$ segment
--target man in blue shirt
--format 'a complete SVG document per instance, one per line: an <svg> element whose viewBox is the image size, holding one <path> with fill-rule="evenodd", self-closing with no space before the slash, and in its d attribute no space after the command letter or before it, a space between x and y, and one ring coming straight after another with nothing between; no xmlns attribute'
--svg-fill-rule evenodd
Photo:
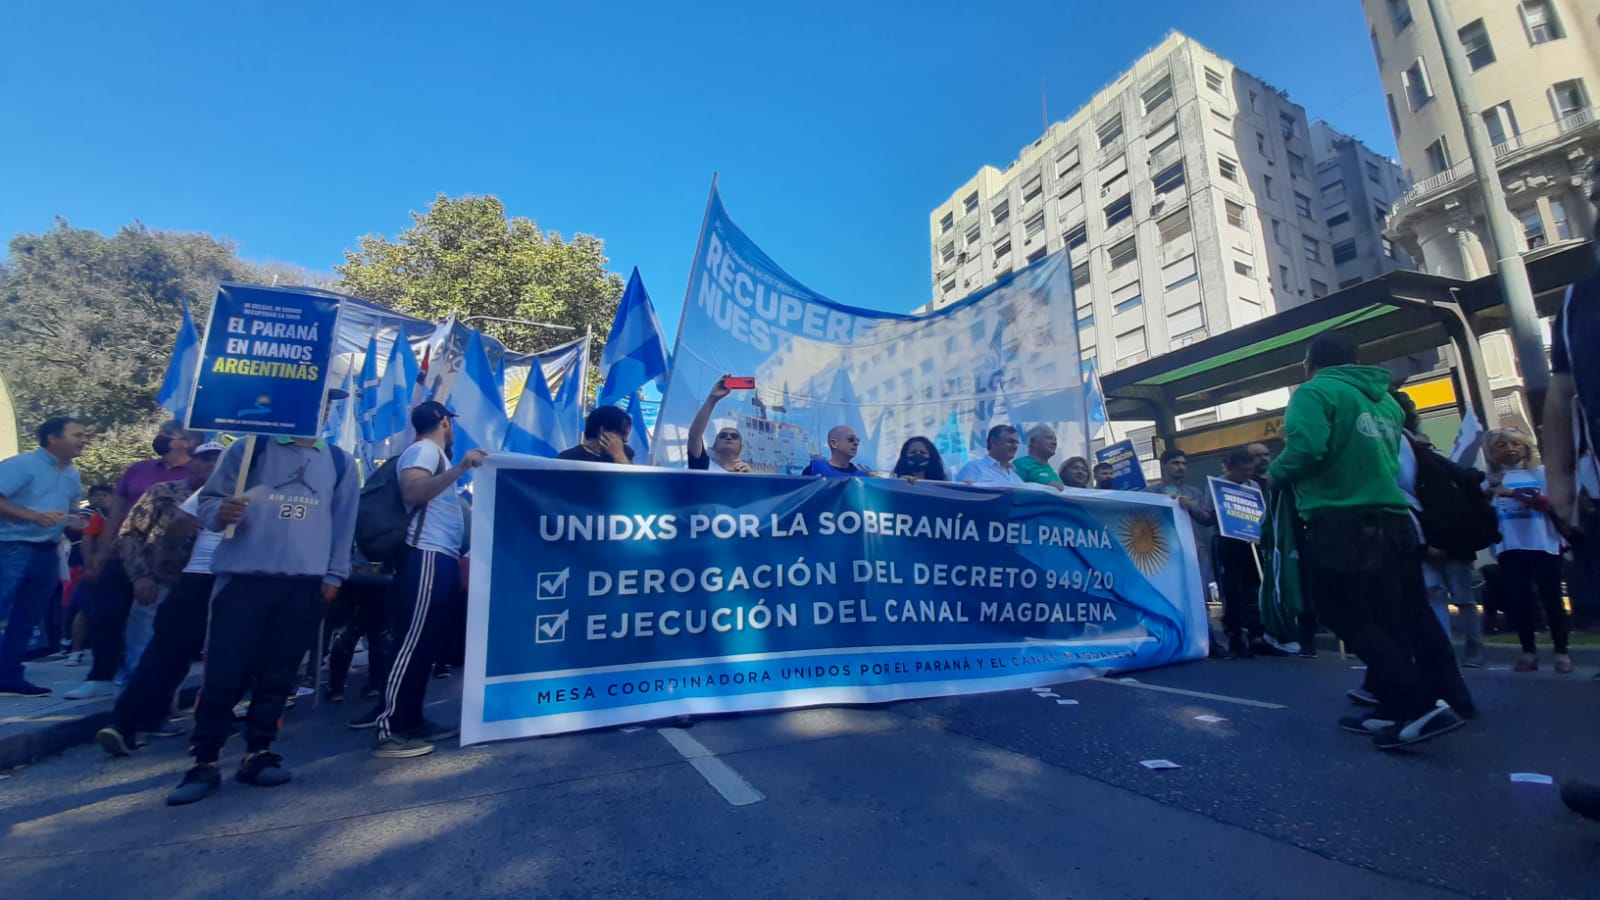
<svg viewBox="0 0 1600 900"><path fill-rule="evenodd" d="M86 521L74 512L82 499L81 480L73 460L81 455L87 442L86 428L70 417L57 417L44 422L37 431L39 449L0 461L0 608L11 608L8 625L0 639L0 696L47 697L52 691L25 681L23 660L31 635L47 611L60 579L59 541L66 527L82 528Z"/></svg>
<svg viewBox="0 0 1600 900"><path fill-rule="evenodd" d="M860 439L849 425L838 425L829 430L827 442L830 452L829 459L813 458L803 470L802 475L829 478L864 477L871 475L869 470L853 462L859 448Z"/></svg>

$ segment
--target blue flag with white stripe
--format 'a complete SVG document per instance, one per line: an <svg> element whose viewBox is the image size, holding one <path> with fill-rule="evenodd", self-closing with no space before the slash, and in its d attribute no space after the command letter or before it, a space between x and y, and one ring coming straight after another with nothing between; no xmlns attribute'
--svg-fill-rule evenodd
<svg viewBox="0 0 1600 900"><path fill-rule="evenodd" d="M455 425L455 457L458 462L469 449L478 448L493 451L503 447L509 427L504 407L503 395L497 383L494 368L487 357L481 334L471 328L463 351L462 369L449 394L450 406L458 415Z"/></svg>
<svg viewBox="0 0 1600 900"><path fill-rule="evenodd" d="M660 379L668 373L668 361L665 337L649 296L635 266L620 304L600 363L604 374L604 384L597 404L613 404L623 400L650 381Z"/></svg>
<svg viewBox="0 0 1600 900"><path fill-rule="evenodd" d="M201 354L200 339L192 318L188 302L185 298L182 302L182 319L168 367L156 396L157 403L179 420L186 420L194 389L197 368Z"/></svg>
<svg viewBox="0 0 1600 900"><path fill-rule="evenodd" d="M567 420L560 415L550 392L548 382L541 368L535 364L531 369L517 405L515 414L509 425L504 445L505 450L518 453L554 458L564 449L576 442L567 437ZM577 372L569 371L565 377L570 381L577 379ZM581 354L574 357L581 362Z"/></svg>

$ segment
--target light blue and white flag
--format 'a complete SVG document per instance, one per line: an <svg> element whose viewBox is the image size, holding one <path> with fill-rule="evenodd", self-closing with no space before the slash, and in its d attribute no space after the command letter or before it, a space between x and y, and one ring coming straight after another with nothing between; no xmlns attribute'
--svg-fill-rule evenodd
<svg viewBox="0 0 1600 900"><path fill-rule="evenodd" d="M468 328L469 333L463 352L462 367L449 396L451 408L459 415L455 423L455 457L458 462L469 449L478 448L492 451L503 448L509 426L504 409L502 392L496 381L494 369L486 354L482 338L478 331Z"/></svg>
<svg viewBox="0 0 1600 900"><path fill-rule="evenodd" d="M650 381L660 379L668 373L668 361L665 337L649 296L635 266L619 306L601 361L604 383L597 404L617 404Z"/></svg>
<svg viewBox="0 0 1600 900"><path fill-rule="evenodd" d="M582 375L587 365L587 347L583 353L578 356L572 368L562 381L553 400L558 418L564 423L570 423L567 435L575 445L582 439L585 419L584 400L581 390L583 380Z"/></svg>
<svg viewBox="0 0 1600 900"><path fill-rule="evenodd" d="M560 415L550 392L548 383L542 370L537 366L533 366L517 403L515 415L509 425L503 449L508 451L552 458L576 442L568 436L567 427L570 420ZM567 379L576 378L575 374L568 374Z"/></svg>
<svg viewBox="0 0 1600 900"><path fill-rule="evenodd" d="M646 419L642 392L636 390L629 397L625 406L633 423L629 433L628 445L634 450L636 461L642 462L648 459L650 440L650 426Z"/></svg>
<svg viewBox="0 0 1600 900"><path fill-rule="evenodd" d="M376 417L380 399L379 395L381 381L377 365L379 352L375 331L370 338L364 356L360 371L359 394L360 422L363 442L369 446L376 440ZM367 455L367 461L371 463L371 457Z"/></svg>
<svg viewBox="0 0 1600 900"><path fill-rule="evenodd" d="M200 339L192 318L188 302L185 298L182 302L182 319L168 367L156 396L157 404L167 410L177 419L186 421L194 389L196 372L201 356Z"/></svg>
<svg viewBox="0 0 1600 900"><path fill-rule="evenodd" d="M409 443L409 412L412 389L417 377L418 364L408 341L396 340L379 384L377 406L374 416L374 459L382 460L401 453Z"/></svg>

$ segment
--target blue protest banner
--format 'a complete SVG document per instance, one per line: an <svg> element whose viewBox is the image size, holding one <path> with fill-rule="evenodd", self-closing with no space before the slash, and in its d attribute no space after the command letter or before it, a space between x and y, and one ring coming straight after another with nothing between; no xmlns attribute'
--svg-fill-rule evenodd
<svg viewBox="0 0 1600 900"><path fill-rule="evenodd" d="M223 283L220 287L207 324L187 427L197 430L314 438L318 436L342 299L340 295L317 291Z"/></svg>
<svg viewBox="0 0 1600 900"><path fill-rule="evenodd" d="M1064 495L1042 487L996 488L884 479L801 479L761 475L735 477L498 455L477 472L463 739L466 743L616 725L677 715L890 700L1027 687L1203 657L1206 651L1206 623L1192 530L1162 496L1134 494Z"/></svg>
<svg viewBox="0 0 1600 900"><path fill-rule="evenodd" d="M1114 489L1122 491L1142 491L1147 485L1147 481L1139 461L1136 450L1131 440L1124 440L1095 451L1096 464L1109 464L1113 467Z"/></svg>
<svg viewBox="0 0 1600 900"><path fill-rule="evenodd" d="M1214 508L1216 512L1218 533L1225 537L1252 542L1260 542L1266 512L1266 504L1262 491L1255 484L1241 484L1208 475L1209 487Z"/></svg>

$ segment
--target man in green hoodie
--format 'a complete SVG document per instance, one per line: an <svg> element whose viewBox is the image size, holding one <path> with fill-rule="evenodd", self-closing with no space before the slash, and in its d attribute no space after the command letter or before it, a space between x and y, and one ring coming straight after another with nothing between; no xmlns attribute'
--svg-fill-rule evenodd
<svg viewBox="0 0 1600 900"><path fill-rule="evenodd" d="M1391 724L1372 735L1376 747L1387 750L1431 739L1466 723L1446 705L1437 705L1412 654L1412 615L1404 591L1421 582L1418 528L1410 514L1410 504L1397 485L1403 412L1388 393L1389 373L1383 368L1357 365L1357 348L1344 334L1328 330L1312 339L1305 362L1308 381L1294 393L1285 415L1285 448L1268 470L1273 484L1293 486L1296 510L1306 522L1306 538L1302 553L1307 579L1319 616L1368 666L1368 684ZM1362 721L1340 722L1349 730L1366 732Z"/></svg>

